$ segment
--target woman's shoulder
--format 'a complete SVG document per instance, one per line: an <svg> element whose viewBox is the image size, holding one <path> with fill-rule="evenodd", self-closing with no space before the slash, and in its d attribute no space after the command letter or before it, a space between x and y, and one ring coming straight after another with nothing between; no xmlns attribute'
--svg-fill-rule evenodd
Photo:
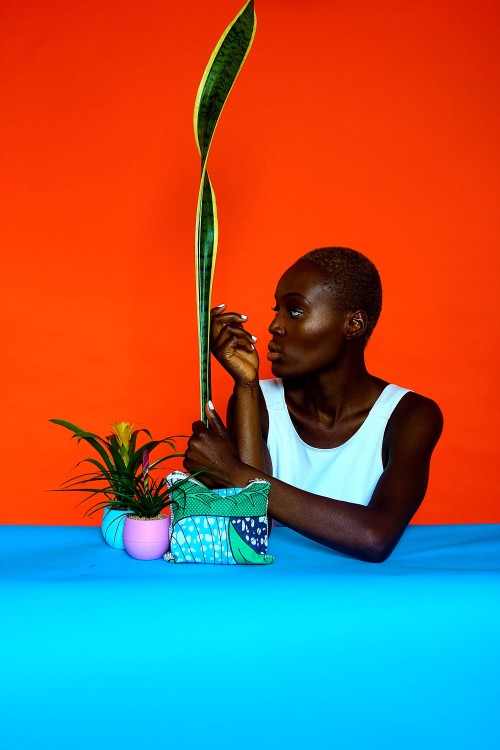
<svg viewBox="0 0 500 750"><path fill-rule="evenodd" d="M409 389L392 385L392 387L404 392L399 405L398 410L400 414L410 414L417 413L421 415L427 415L431 417L443 416L441 410L437 403L432 399Z"/></svg>
<svg viewBox="0 0 500 750"><path fill-rule="evenodd" d="M444 421L441 409L435 401L414 391L405 389L404 393L397 404L388 422L386 432L386 440L393 441L410 440L414 443L428 444L434 446L441 435Z"/></svg>

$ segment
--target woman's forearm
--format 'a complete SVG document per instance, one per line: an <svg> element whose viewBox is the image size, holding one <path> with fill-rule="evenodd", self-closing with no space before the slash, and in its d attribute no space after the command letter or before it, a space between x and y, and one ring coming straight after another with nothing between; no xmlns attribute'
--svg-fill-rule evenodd
<svg viewBox="0 0 500 750"><path fill-rule="evenodd" d="M379 562L386 558L392 547L388 546L389 536L384 530L381 515L369 507L341 501L312 494L286 484L278 480L269 478L271 486L269 498L269 512L272 517L303 535L335 550L365 561Z"/></svg>
<svg viewBox="0 0 500 750"><path fill-rule="evenodd" d="M269 503L268 510L270 516L303 535L335 550L365 561L380 562L387 557L401 534L394 534L393 524L383 520L385 515L369 507L318 496L282 482L268 475L263 471L256 476L270 481ZM244 486L256 475L253 467L237 461L234 465L227 467L226 473L235 486Z"/></svg>
<svg viewBox="0 0 500 750"><path fill-rule="evenodd" d="M265 464L261 432L260 415L260 387L258 381L250 385L243 385L235 384L228 411L228 425L239 454L240 460L244 463L253 467L260 471L265 471Z"/></svg>

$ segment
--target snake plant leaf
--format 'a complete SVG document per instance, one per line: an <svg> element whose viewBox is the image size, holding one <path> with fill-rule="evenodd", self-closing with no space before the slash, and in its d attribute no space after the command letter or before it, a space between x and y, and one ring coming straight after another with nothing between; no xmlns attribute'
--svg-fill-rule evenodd
<svg viewBox="0 0 500 750"><path fill-rule="evenodd" d="M204 406L211 398L210 365L210 350L209 346L211 294L217 249L218 233L217 211L215 197L208 174L205 170L201 185L197 217L196 242L196 279L200 372L200 411L202 420L206 421Z"/></svg>
<svg viewBox="0 0 500 750"><path fill-rule="evenodd" d="M253 42L256 26L256 20L253 0L249 0L223 34L213 52L205 69L196 97L194 112L194 127L196 143L201 157L201 176L196 218L195 247L197 305L200 370L200 405L201 419L207 424L204 409L205 404L211 398L210 375L210 355L209 348L211 296L218 241L218 226L216 200L207 169L207 159L215 129L226 101Z"/></svg>
<svg viewBox="0 0 500 750"><path fill-rule="evenodd" d="M201 172L203 173L214 132L221 113L232 87L247 56L255 35L256 25L256 19L253 0L249 0L224 32L213 52L205 69L196 97L194 113L194 121L195 137L201 157Z"/></svg>

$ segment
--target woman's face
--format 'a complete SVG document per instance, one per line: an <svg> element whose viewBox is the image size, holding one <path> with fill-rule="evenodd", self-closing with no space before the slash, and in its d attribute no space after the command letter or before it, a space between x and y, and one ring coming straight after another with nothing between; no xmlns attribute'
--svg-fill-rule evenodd
<svg viewBox="0 0 500 750"><path fill-rule="evenodd" d="M330 369L337 363L348 328L349 312L337 310L334 293L325 286L325 273L320 267L308 260L299 260L285 272L278 283L275 296L276 302L275 317L268 329L272 336L269 346L268 358L272 363L272 372L277 377L301 377Z"/></svg>

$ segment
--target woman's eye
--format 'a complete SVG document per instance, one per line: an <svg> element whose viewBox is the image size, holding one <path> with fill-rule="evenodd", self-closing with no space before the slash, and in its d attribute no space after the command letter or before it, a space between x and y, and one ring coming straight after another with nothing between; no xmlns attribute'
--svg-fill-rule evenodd
<svg viewBox="0 0 500 750"><path fill-rule="evenodd" d="M303 311L299 308L288 308L287 311L288 315L292 318L296 318L301 315ZM277 315L280 309L278 305L272 307L273 312Z"/></svg>

